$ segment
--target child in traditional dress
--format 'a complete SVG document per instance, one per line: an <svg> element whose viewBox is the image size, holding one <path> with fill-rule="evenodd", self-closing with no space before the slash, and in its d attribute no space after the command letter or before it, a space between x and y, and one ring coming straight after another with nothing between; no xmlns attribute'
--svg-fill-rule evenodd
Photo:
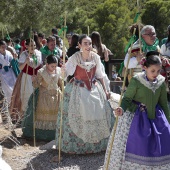
<svg viewBox="0 0 170 170"><path fill-rule="evenodd" d="M170 141L170 114L167 101L166 87L165 83L165 79L160 73L162 66L161 60L158 55L160 53L155 54L155 52L148 52L146 58L146 60L143 64L144 72L139 73L131 79L130 83L126 91L122 100L121 107L116 108L115 113L117 116L121 116L118 120L118 124L112 148L110 148L113 134L113 130L108 144L107 153L106 151L105 160L104 168L105 170L108 164L108 170L145 170L143 169L152 170L166 170L170 169L170 149L169 145ZM109 158L109 152L111 153Z"/></svg>
<svg viewBox="0 0 170 170"><path fill-rule="evenodd" d="M30 39L28 39L27 38L26 43L27 50L26 50L21 53L18 63L19 61L19 68L21 71L21 72L17 78L17 80L14 89L11 101L11 107L10 105L11 114L16 115L16 114L21 116L22 117L27 108L28 101L30 96L33 92L32 80L32 76L36 75L38 70L42 67L42 57L41 52L35 49L36 48L34 40Z"/></svg>
<svg viewBox="0 0 170 170"><path fill-rule="evenodd" d="M12 68L11 67L11 62L13 59L13 57L11 53L7 50L6 51L7 46L6 42L2 40L0 40L0 111L2 118L3 123L7 123L9 120L9 116L7 116L8 112L8 107L10 103L13 90L16 81L16 77Z"/></svg>
<svg viewBox="0 0 170 170"><path fill-rule="evenodd" d="M35 119L36 136L35 134L36 139L50 141L55 139L56 122L60 100L61 92L61 81L62 83L61 74L61 70L58 66L57 68L58 62L57 57L51 54L52 55L47 56L46 63L46 65L38 71L37 76L33 78L33 84L34 88L38 88L30 98L27 110L24 116L23 127L23 136L26 137L33 137L33 117L35 111ZM33 106L34 105L35 105L35 109L34 111ZM33 101L35 101L35 102L33 105Z"/></svg>

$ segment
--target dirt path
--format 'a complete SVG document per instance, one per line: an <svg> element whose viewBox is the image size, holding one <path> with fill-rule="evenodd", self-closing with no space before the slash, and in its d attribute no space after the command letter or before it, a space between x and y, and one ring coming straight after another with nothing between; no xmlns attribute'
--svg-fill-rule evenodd
<svg viewBox="0 0 170 170"><path fill-rule="evenodd" d="M17 136L17 138L13 138L12 136L13 136L10 131L5 129L1 121L0 124L0 143L3 147L3 154L2 156L5 161L11 166L12 170L96 170L103 169L100 167L102 167L104 160L104 152L98 154L82 155L73 155L63 154L62 152L62 160L60 164L53 158L58 156L58 151L53 149L47 150L40 150L39 146L42 146L47 143L41 141L37 141L36 143L36 147L33 147L33 141L27 140L21 138L22 133L21 128L15 129L15 132ZM17 143L19 143L18 147L14 141L17 139Z"/></svg>

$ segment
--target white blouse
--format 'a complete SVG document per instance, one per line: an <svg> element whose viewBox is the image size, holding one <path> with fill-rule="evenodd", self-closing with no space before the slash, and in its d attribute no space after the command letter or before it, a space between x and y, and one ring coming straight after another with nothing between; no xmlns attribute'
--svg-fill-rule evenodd
<svg viewBox="0 0 170 170"><path fill-rule="evenodd" d="M170 48L166 48L166 45L164 43L161 47L160 51L161 55L167 56L170 57Z"/></svg>
<svg viewBox="0 0 170 170"><path fill-rule="evenodd" d="M96 78L103 78L105 77L105 73L103 69L102 68L102 64L100 58L101 57L97 54L93 52L91 52L92 57L92 61L91 62L87 62L90 64L88 65L86 61L85 63L82 59L81 52L77 52L71 56L66 63L66 76L68 77L69 75L73 75L76 69L76 67L77 65L81 67L81 68L85 68L87 71L91 68L90 67L92 68L96 66L96 72L95 74Z"/></svg>
<svg viewBox="0 0 170 170"><path fill-rule="evenodd" d="M42 64L42 55L40 51L36 49L34 51L37 58L37 65L35 65L33 59L32 58L30 59L31 61L30 60L29 66L36 68L41 64ZM28 55L28 51L23 51L20 56L20 57L18 61L20 63L24 63L26 59L29 54Z"/></svg>

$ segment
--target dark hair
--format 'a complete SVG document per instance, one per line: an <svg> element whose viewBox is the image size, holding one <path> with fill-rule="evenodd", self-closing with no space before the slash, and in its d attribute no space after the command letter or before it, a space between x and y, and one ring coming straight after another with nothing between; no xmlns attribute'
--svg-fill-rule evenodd
<svg viewBox="0 0 170 170"><path fill-rule="evenodd" d="M38 37L44 38L46 36L42 33L38 33Z"/></svg>
<svg viewBox="0 0 170 170"><path fill-rule="evenodd" d="M170 42L170 29L168 32L168 38L165 44L167 50L168 47L168 43Z"/></svg>
<svg viewBox="0 0 170 170"><path fill-rule="evenodd" d="M71 38L71 47L76 47L78 45L79 35L77 34L73 34L73 36Z"/></svg>
<svg viewBox="0 0 170 170"><path fill-rule="evenodd" d="M58 32L57 28L54 28L51 30L53 34L58 34Z"/></svg>
<svg viewBox="0 0 170 170"><path fill-rule="evenodd" d="M61 44L61 38L57 35L55 34L53 35L56 39L56 43L59 47Z"/></svg>
<svg viewBox="0 0 170 170"><path fill-rule="evenodd" d="M85 34L81 34L83 35L80 35L78 40L79 44L81 44L83 39L86 38L90 37Z"/></svg>
<svg viewBox="0 0 170 170"><path fill-rule="evenodd" d="M102 50L103 52L102 45L101 37L99 33L100 32L94 31L93 31L91 35L92 43L94 45L97 47L98 54L100 57L104 57L103 56Z"/></svg>
<svg viewBox="0 0 170 170"><path fill-rule="evenodd" d="M56 38L53 36L49 36L47 39L47 43L51 42L52 41L56 41Z"/></svg>
<svg viewBox="0 0 170 170"><path fill-rule="evenodd" d="M5 45L7 45L5 41L4 40L0 40L0 46Z"/></svg>
<svg viewBox="0 0 170 170"><path fill-rule="evenodd" d="M56 56L52 54L51 54L47 56L46 59L46 63L50 64L54 63L58 63L58 56Z"/></svg>
<svg viewBox="0 0 170 170"><path fill-rule="evenodd" d="M136 24L134 24L129 27L130 29L130 33L133 35L134 30L136 27L135 34L138 38L139 36L139 25L135 23ZM144 26L143 24L140 24L140 32Z"/></svg>
<svg viewBox="0 0 170 170"><path fill-rule="evenodd" d="M25 41L25 45L29 45L31 43L29 42L34 42L34 40L32 39L26 39Z"/></svg>
<svg viewBox="0 0 170 170"><path fill-rule="evenodd" d="M15 43L19 44L20 43L20 39L18 37L15 41Z"/></svg>
<svg viewBox="0 0 170 170"><path fill-rule="evenodd" d="M41 45L38 39L38 35L36 33L34 36L34 40L36 45L36 47L39 51L41 47Z"/></svg>
<svg viewBox="0 0 170 170"><path fill-rule="evenodd" d="M159 52L155 51L151 51L147 53L146 56L146 62L145 60L144 66L148 67L147 68L151 66L152 65L162 64L161 60L159 56Z"/></svg>

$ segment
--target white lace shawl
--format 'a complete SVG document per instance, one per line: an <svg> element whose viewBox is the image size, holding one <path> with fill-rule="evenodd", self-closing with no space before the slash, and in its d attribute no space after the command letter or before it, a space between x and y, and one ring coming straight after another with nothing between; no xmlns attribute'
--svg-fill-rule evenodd
<svg viewBox="0 0 170 170"><path fill-rule="evenodd" d="M47 89L49 90L54 89L58 89L58 81L60 77L61 79L61 68L57 67L56 70L56 74L53 74L49 75L46 69L46 64L44 67L43 65L43 69L42 67L38 72L38 74L40 74L44 80L48 85Z"/></svg>
<svg viewBox="0 0 170 170"><path fill-rule="evenodd" d="M151 89L155 94L155 92L162 84L163 82L164 84L165 79L162 75L158 75L156 79L158 79L154 82L151 82L146 80L145 72L141 72L143 73L138 73L138 74L134 76L139 82L149 89Z"/></svg>
<svg viewBox="0 0 170 170"><path fill-rule="evenodd" d="M86 62L83 61L81 56L81 52L77 52L69 58L66 64L66 77L70 76L68 75L73 75L76 69L76 67L77 65L83 68L85 68L88 72L88 65L87 67ZM96 72L95 74L96 78L103 78L105 75L105 73L102 68L102 64L100 58L100 56L93 52L91 52L92 58L91 65L92 67L96 66Z"/></svg>

